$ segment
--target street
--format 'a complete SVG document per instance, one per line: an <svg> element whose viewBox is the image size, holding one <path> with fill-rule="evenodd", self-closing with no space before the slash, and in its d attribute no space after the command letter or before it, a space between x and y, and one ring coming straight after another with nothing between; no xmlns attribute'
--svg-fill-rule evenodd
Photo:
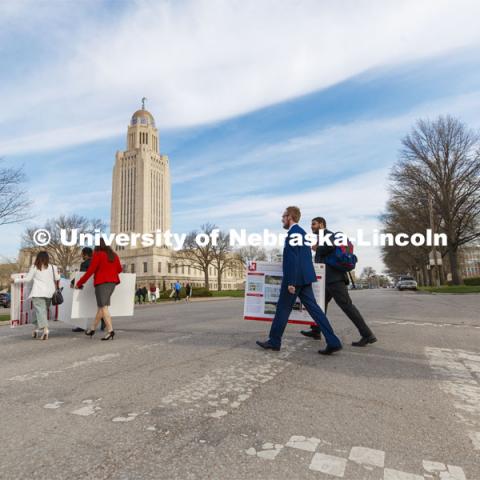
<svg viewBox="0 0 480 480"><path fill-rule="evenodd" d="M52 323L49 341L31 340L31 326L15 328L0 326L0 437L2 448L0 479L128 479L330 479L363 480L480 479L480 295L433 295L384 289L352 292L351 296L380 341L363 349L349 346L359 335L335 304L331 304L327 314L345 346L342 352L327 358L316 353L325 343L302 337L299 325L289 325L281 352L263 351L254 342L267 336L269 323L243 320L243 299L229 299L137 306L134 318L114 318L115 341L101 342L99 330L92 340L61 323Z"/></svg>

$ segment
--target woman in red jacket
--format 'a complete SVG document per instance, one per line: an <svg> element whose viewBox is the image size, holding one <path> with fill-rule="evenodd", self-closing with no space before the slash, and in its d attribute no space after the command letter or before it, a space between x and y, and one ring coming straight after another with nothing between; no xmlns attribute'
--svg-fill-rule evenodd
<svg viewBox="0 0 480 480"><path fill-rule="evenodd" d="M102 237L99 246L95 247L93 256L90 265L84 275L78 281L75 287L80 290L90 277L94 274L94 281L95 293L98 309L92 329L85 330L85 334L92 337L99 322L103 318L106 324L108 333L102 340L113 340L115 333L113 329L111 316L109 312L110 298L117 284L120 283L119 275L122 271L122 267L118 256L109 245L108 247Z"/></svg>

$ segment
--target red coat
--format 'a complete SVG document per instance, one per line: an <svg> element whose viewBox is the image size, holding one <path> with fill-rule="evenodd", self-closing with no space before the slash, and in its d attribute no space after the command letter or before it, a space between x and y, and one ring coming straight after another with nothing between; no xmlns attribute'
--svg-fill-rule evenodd
<svg viewBox="0 0 480 480"><path fill-rule="evenodd" d="M110 262L108 259L107 253L103 251L95 251L92 258L90 265L84 275L77 281L77 286L81 287L94 274L94 286L105 283L113 283L120 284L119 274L122 272L122 267L118 255L115 255L114 260Z"/></svg>

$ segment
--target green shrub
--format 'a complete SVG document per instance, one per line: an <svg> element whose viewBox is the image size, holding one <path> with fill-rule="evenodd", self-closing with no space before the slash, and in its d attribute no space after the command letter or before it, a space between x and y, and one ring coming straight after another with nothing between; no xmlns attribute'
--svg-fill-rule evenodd
<svg viewBox="0 0 480 480"><path fill-rule="evenodd" d="M480 285L480 277L472 277L470 278L465 278L463 281L465 285L476 286Z"/></svg>
<svg viewBox="0 0 480 480"><path fill-rule="evenodd" d="M196 287L198 288L193 288L192 297L209 297L213 296L211 291L203 287ZM183 296L185 296L185 292L183 288Z"/></svg>

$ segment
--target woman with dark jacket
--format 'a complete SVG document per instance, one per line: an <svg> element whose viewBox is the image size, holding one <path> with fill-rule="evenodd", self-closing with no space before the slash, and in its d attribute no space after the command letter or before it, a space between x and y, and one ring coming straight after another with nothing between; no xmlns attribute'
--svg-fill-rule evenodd
<svg viewBox="0 0 480 480"><path fill-rule="evenodd" d="M95 293L98 310L92 328L85 331L86 335L92 337L101 319L105 321L108 333L102 340L113 340L115 333L113 329L111 316L109 312L110 300L112 294L116 286L120 281L119 275L122 271L122 267L118 256L109 245L108 247L102 237L99 246L95 247L93 256L90 265L85 273L78 281L75 287L80 290L93 274L94 278Z"/></svg>

